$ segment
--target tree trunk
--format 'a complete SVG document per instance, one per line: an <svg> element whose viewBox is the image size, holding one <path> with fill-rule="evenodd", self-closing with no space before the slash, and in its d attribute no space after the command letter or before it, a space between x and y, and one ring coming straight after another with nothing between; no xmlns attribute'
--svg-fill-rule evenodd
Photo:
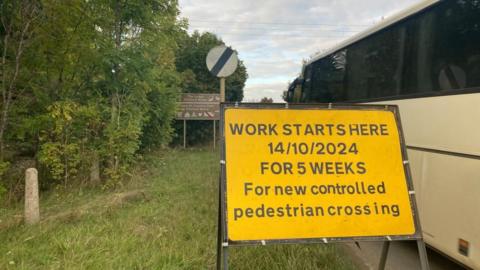
<svg viewBox="0 0 480 270"><path fill-rule="evenodd" d="M27 6L21 6L20 14L25 20L23 27L20 31L20 34L16 50L14 71L7 86L6 82L7 78L6 67L6 62L9 40L12 36L13 21L7 22L2 19L1 21L6 32L4 38L4 48L2 56L2 108L0 122L0 162L3 162L4 158L4 149L5 147L4 136L8 121L8 115L12 99L12 95L16 88L16 82L19 74L21 58L25 47L25 41L31 36L30 27L32 22L35 18L36 8L35 3L27 3Z"/></svg>
<svg viewBox="0 0 480 270"><path fill-rule="evenodd" d="M117 84L114 84L114 88L112 94L111 101L112 105L111 110L111 122L112 126L115 126L115 130L118 130L120 127L120 102L118 85L118 79L120 71L119 64L115 63L113 69L113 79ZM115 4L115 46L118 51L121 47L121 37L123 29L123 24L121 20L121 5L120 0L117 0ZM111 162L114 172L117 172L119 161L118 153L115 151L112 155L112 160Z"/></svg>
<svg viewBox="0 0 480 270"><path fill-rule="evenodd" d="M98 153L95 152L92 157L91 165L90 170L90 183L92 186L96 186L100 184L100 167Z"/></svg>

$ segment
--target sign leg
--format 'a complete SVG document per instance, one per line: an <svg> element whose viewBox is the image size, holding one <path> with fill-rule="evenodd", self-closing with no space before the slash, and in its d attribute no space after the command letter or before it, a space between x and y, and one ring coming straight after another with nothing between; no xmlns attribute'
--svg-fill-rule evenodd
<svg viewBox="0 0 480 270"><path fill-rule="evenodd" d="M223 253L222 251L223 257L223 270L228 270L228 249L227 247L223 247Z"/></svg>
<svg viewBox="0 0 480 270"><path fill-rule="evenodd" d="M186 146L186 120L184 120L183 123L183 147L185 150Z"/></svg>
<svg viewBox="0 0 480 270"><path fill-rule="evenodd" d="M385 241L383 245L382 250L381 256L378 268L378 270L384 270L385 268L387 258L390 245L390 241Z"/></svg>
<svg viewBox="0 0 480 270"><path fill-rule="evenodd" d="M423 239L419 239L418 241L417 239L417 244L418 248L420 261L421 267L422 270L429 270L429 264L427 256L426 247L424 242Z"/></svg>
<svg viewBox="0 0 480 270"><path fill-rule="evenodd" d="M218 206L218 214L217 233L217 270L221 270L222 260L222 227L221 208L221 189L219 186Z"/></svg>
<svg viewBox="0 0 480 270"><path fill-rule="evenodd" d="M226 247L223 246L223 235L224 229L223 224L223 220L222 197L222 193L223 187L222 182L223 166L222 166L219 174L218 197L218 212L217 235L217 270L221 270L222 268L222 264L224 265L223 269L227 269L228 266L224 263L226 262L225 256L227 256L227 252Z"/></svg>
<svg viewBox="0 0 480 270"><path fill-rule="evenodd" d="M213 150L215 150L216 144L216 120L213 120Z"/></svg>

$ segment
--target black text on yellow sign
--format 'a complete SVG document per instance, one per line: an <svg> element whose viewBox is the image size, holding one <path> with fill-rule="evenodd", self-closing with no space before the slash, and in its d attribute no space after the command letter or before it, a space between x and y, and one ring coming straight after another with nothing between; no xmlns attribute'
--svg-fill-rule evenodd
<svg viewBox="0 0 480 270"><path fill-rule="evenodd" d="M351 237L412 235L416 232L405 171L399 133L394 112L387 110L279 109L226 108L224 112L224 126L226 169L226 213L228 238L232 241L243 241Z"/></svg>

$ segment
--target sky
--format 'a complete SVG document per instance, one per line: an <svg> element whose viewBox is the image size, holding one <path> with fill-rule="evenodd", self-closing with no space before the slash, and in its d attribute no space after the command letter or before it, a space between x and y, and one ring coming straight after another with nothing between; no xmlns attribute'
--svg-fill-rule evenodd
<svg viewBox="0 0 480 270"><path fill-rule="evenodd" d="M239 59L244 62L249 76L244 91L244 102L255 102L264 97L273 98L275 102L281 102L282 92L286 90L288 83L298 76L302 66L302 60L306 60L317 53L333 47L340 42L380 22L382 18L386 18L420 1L416 0L295 0L180 0L181 17L188 19L189 23L189 31L212 32L238 52Z"/></svg>

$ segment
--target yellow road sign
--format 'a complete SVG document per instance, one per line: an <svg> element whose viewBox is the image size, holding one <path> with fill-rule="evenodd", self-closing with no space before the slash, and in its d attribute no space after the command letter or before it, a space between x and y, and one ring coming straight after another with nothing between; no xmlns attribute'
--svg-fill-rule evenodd
<svg viewBox="0 0 480 270"><path fill-rule="evenodd" d="M225 143L224 153L226 162L225 188L226 233L229 241L248 241L392 236L410 236L416 233L412 198L407 179L407 166L402 148L400 129L396 119L395 111L357 107L337 109L301 108L302 109L226 107L223 113L223 128Z"/></svg>

